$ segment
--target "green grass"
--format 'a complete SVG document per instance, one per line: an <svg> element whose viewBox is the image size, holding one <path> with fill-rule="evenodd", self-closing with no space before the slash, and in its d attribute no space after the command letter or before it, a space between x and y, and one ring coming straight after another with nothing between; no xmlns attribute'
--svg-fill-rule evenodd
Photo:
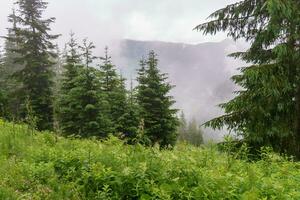
<svg viewBox="0 0 300 200"><path fill-rule="evenodd" d="M176 146L174 150L160 150L156 147L146 148L139 145L133 146L127 146L114 137L102 142L94 140L67 139L51 133L42 133L34 132L25 126L0 121L0 199L55 199L59 200L66 199L300 199L300 164L288 161L284 158L272 153L266 153L263 160L249 163L245 160L240 160L217 151L214 146L199 148L181 144Z"/></svg>

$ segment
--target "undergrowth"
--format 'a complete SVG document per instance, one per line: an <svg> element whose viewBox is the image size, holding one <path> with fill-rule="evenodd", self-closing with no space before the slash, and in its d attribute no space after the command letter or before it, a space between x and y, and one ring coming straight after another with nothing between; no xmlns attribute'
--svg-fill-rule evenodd
<svg viewBox="0 0 300 200"><path fill-rule="evenodd" d="M265 149L262 159L258 161L250 161L243 158L243 151L239 155L219 152L213 144L205 147L195 147L185 144L180 144L171 150L161 150L157 147L147 148L140 145L127 145L113 136L107 140L64 138L49 132L38 133L25 126L0 121L0 199L8 200L21 199L52 199L56 200L69 199L165 199L300 199L300 163L292 162L285 158Z"/></svg>

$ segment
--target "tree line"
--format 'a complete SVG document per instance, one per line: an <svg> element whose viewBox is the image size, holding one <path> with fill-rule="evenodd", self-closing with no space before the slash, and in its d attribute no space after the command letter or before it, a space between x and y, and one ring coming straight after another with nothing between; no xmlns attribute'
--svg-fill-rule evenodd
<svg viewBox="0 0 300 200"><path fill-rule="evenodd" d="M167 74L161 73L158 67L158 59L154 51L150 51L146 58L140 60L140 67L137 74L137 86L133 88L132 79L130 90L126 86L126 80L118 73L107 48L105 48L104 56L94 56L95 45L86 39L79 43L76 39L74 33L70 34L70 39L66 46L63 54L59 53L58 47L52 42L60 36L51 34L50 25L55 22L55 18L43 19L43 13L47 7L47 2L40 0L17 0L15 3L17 7L8 18L11 25L5 38L4 51L1 57L0 78L0 113L3 118L13 121L25 121L39 130L58 130L65 135L77 135L81 137L91 137L104 138L111 134L127 138L129 143L139 142L149 146L158 143L162 148L176 143L178 133L177 129L179 122L177 116L177 109L174 109L174 98L168 94L173 87L167 80Z"/></svg>

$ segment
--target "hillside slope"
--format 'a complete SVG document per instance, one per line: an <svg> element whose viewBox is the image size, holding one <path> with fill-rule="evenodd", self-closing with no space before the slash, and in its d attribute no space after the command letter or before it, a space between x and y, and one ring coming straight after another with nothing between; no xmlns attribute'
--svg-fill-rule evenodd
<svg viewBox="0 0 300 200"><path fill-rule="evenodd" d="M235 159L218 152L214 147L198 148L179 144L174 150L160 150L156 147L150 148L145 148L141 146L128 146L115 138L100 142L95 140L66 139L50 133L41 133L35 132L25 126L17 125L0 121L0 199L47 199L51 200L74 199L213 199L300 199L300 167L299 163L293 163L273 154L266 154L263 160L253 163Z"/></svg>

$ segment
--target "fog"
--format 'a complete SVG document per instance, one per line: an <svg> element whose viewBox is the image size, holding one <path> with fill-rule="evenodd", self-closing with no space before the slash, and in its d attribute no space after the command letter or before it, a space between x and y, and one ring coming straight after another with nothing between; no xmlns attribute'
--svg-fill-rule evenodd
<svg viewBox="0 0 300 200"><path fill-rule="evenodd" d="M120 39L153 40L173 42L190 43L196 44L197 43L212 41L220 41L225 38L225 34L220 34L216 36L202 36L202 34L192 30L196 25L204 21L210 13L230 3L236 2L238 0L214 0L210 1L204 0L190 0L186 1L180 0L152 0L150 1L132 0L48 0L49 4L45 15L57 18L56 22L53 26L53 32L63 34L57 42L63 44L66 40L71 29L81 38L87 37L96 43L99 48L103 48L104 45L112 43ZM7 17L11 12L14 0L0 0L0 35L6 34L6 29L9 25L7 22Z"/></svg>

